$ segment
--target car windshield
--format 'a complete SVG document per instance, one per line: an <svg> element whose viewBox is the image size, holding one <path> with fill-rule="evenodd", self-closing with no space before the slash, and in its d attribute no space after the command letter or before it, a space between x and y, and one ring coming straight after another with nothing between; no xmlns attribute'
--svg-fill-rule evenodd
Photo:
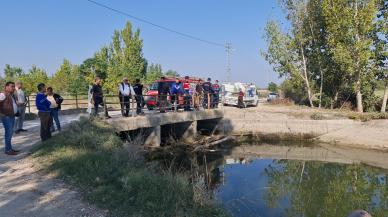
<svg viewBox="0 0 388 217"><path fill-rule="evenodd" d="M158 90L158 84L159 83L155 82L151 84L149 89L152 90Z"/></svg>

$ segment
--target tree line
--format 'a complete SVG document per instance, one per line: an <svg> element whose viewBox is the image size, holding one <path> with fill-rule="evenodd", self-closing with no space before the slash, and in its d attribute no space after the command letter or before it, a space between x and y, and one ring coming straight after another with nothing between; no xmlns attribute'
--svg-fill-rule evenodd
<svg viewBox="0 0 388 217"><path fill-rule="evenodd" d="M128 77L132 83L138 78L142 80L145 84L149 84L163 75L170 76L180 76L176 71L170 70L163 72L160 64L149 63L143 56L143 41L140 37L140 29L133 30L131 23L128 21L123 29L114 31L111 43L99 49L92 57L85 60L80 65L72 64L69 60L65 59L57 71L50 77L45 70L34 65L27 71L19 67L11 66L7 63L4 69L4 77L0 77L0 85L3 86L6 81L10 81L21 80L24 84L27 94L35 93L37 84L41 83L45 83L54 88L54 90L60 93L73 95L80 94L86 94L89 85L93 83L95 77L98 76L104 79L104 88L107 93L113 94L117 93L117 88L123 77Z"/></svg>
<svg viewBox="0 0 388 217"><path fill-rule="evenodd" d="M380 110L385 113L388 95L387 43L388 35L387 9L388 3L384 0L279 0L280 6L284 10L288 23L285 27L274 21L268 20L265 31L265 36L268 46L262 54L278 74L285 79L281 86L286 96L291 98L298 103L305 104L314 107L340 108L348 104L359 112ZM377 89L384 89L383 97L376 95Z"/></svg>

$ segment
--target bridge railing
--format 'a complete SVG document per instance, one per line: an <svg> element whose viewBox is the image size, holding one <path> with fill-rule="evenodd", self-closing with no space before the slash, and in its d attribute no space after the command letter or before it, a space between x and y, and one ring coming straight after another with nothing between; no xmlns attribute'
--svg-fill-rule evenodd
<svg viewBox="0 0 388 217"><path fill-rule="evenodd" d="M136 112L138 101L141 107L141 113L147 110L156 111L161 111L161 109L166 111L192 110L199 109L210 109L218 107L220 104L223 105L223 97L218 94L178 94L156 95L145 94L141 95L134 95L129 97L129 101L120 100L120 96L116 94L106 94L103 99L104 99L103 107L109 112L112 111L123 111L127 103L130 105L130 112ZM89 105L88 94L76 94L74 95L61 95L64 100L61 106L61 110L87 109ZM27 105L26 105L28 113L37 113L35 101L36 95L31 95L27 97ZM217 101L214 100L215 97L219 97Z"/></svg>

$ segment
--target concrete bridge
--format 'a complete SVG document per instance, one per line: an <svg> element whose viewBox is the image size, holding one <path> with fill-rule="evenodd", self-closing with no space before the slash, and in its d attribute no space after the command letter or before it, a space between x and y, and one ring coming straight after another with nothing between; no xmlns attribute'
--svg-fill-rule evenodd
<svg viewBox="0 0 388 217"><path fill-rule="evenodd" d="M143 116L129 117L123 117L118 115L112 116L112 118L106 120L109 124L115 128L117 132L127 132L132 135L141 135L144 139L144 145L154 147L156 147L170 139L177 141L192 142L197 136L199 131L204 131L211 132L215 131L219 123L222 119L224 115L222 109L212 109L210 110L205 110L185 112L151 113Z"/></svg>

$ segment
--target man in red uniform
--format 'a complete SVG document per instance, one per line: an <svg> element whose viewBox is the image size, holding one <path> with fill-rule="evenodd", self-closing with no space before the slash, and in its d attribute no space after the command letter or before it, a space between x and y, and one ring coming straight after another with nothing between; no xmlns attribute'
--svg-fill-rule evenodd
<svg viewBox="0 0 388 217"><path fill-rule="evenodd" d="M243 100L245 95L241 88L239 89L238 102L238 107L241 108L245 108L245 105Z"/></svg>

